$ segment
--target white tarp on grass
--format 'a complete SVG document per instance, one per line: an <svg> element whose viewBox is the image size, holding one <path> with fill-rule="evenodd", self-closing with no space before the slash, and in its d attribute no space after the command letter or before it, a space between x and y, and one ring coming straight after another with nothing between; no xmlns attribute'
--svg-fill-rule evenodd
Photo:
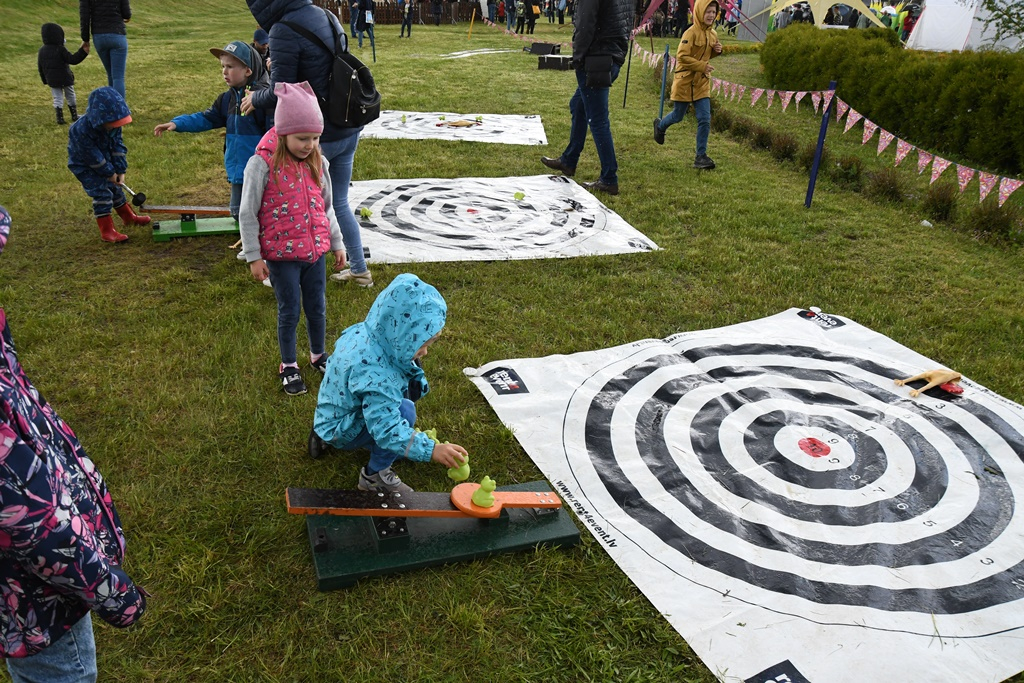
<svg viewBox="0 0 1024 683"><path fill-rule="evenodd" d="M518 145L547 145L547 139L540 115L461 114L446 112L419 112L384 110L378 119L363 127L361 138L398 139L422 139L455 140Z"/></svg>
<svg viewBox="0 0 1024 683"><path fill-rule="evenodd" d="M436 179L391 179L354 182L349 192L349 202L359 220L364 248L369 250L371 262L391 263L457 261L483 261L573 257L589 255L634 253L654 250L659 247L569 178L543 175L519 177ZM370 211L369 217L360 217L361 208Z"/></svg>
<svg viewBox="0 0 1024 683"><path fill-rule="evenodd" d="M466 371L577 517L722 681L817 683L1000 681L1024 668L1024 408L968 380L959 398L935 389L914 400L893 382L940 365L848 319L793 308L772 317L718 329L690 332L575 355L499 361Z"/></svg>

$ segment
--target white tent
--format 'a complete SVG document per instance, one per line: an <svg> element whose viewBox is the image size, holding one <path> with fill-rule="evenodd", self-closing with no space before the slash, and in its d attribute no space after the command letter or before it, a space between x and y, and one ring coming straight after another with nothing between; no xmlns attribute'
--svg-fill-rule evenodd
<svg viewBox="0 0 1024 683"><path fill-rule="evenodd" d="M1019 49L1021 42L1019 37L1005 39L996 44L994 40L993 31L984 31L985 14L977 0L964 4L956 0L927 0L920 17L906 44L906 48L935 51L957 51L995 47L1011 50Z"/></svg>

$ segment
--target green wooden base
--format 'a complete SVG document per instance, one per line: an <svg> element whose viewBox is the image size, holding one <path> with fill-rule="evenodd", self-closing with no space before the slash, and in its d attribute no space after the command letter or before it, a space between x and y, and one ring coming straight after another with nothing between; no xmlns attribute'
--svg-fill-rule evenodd
<svg viewBox="0 0 1024 683"><path fill-rule="evenodd" d="M493 520L449 518L405 518L397 520L381 518L307 515L307 528L311 545L319 590L328 591L352 586L361 578L385 575L431 566L469 560L494 554L533 549L537 546L571 547L579 543L579 533L566 510L507 509L502 511L501 517ZM547 491L551 488L546 482L540 481L498 488L507 491ZM374 527L383 523L385 534L381 536Z"/></svg>
<svg viewBox="0 0 1024 683"><path fill-rule="evenodd" d="M232 217L209 217L207 218L194 218L190 220L163 220L154 222L152 235L155 242L167 242L173 238L212 235L239 235L239 226Z"/></svg>

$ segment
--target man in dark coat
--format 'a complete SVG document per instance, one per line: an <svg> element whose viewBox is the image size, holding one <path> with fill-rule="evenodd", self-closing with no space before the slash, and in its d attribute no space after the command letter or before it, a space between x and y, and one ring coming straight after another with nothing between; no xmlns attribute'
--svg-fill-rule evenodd
<svg viewBox="0 0 1024 683"><path fill-rule="evenodd" d="M578 0L575 9L572 59L578 86L569 103L572 123L569 142L561 156L556 158L542 157L541 161L547 166L568 176L574 175L579 157L583 149L589 127L601 164L601 174L598 181L583 183L584 187L614 195L618 194L617 162L610 126L608 105L610 85L617 77L626 56L629 32L632 25L632 0Z"/></svg>
<svg viewBox="0 0 1024 683"><path fill-rule="evenodd" d="M45 23L41 29L43 45L38 54L38 69L43 83L51 88L52 100L56 115L56 122L61 125L65 124L63 110L65 99L73 122L78 120L76 96L74 89L74 75L69 66L81 63L88 54L88 43L83 43L73 56L65 47L65 36L62 26L52 23Z"/></svg>

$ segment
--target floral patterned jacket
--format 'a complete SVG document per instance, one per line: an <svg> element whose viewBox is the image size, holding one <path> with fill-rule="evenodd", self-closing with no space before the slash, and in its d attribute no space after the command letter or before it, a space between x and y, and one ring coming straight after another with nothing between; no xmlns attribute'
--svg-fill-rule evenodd
<svg viewBox="0 0 1024 683"><path fill-rule="evenodd" d="M62 636L90 610L114 626L125 627L135 622L145 610L145 597L120 566L124 553L124 538L120 522L104 480L74 434L26 377L18 360L4 311L0 309L0 538L0 657L13 658L29 656L43 650ZM0 251L5 247L10 228L10 216L0 206Z"/></svg>

